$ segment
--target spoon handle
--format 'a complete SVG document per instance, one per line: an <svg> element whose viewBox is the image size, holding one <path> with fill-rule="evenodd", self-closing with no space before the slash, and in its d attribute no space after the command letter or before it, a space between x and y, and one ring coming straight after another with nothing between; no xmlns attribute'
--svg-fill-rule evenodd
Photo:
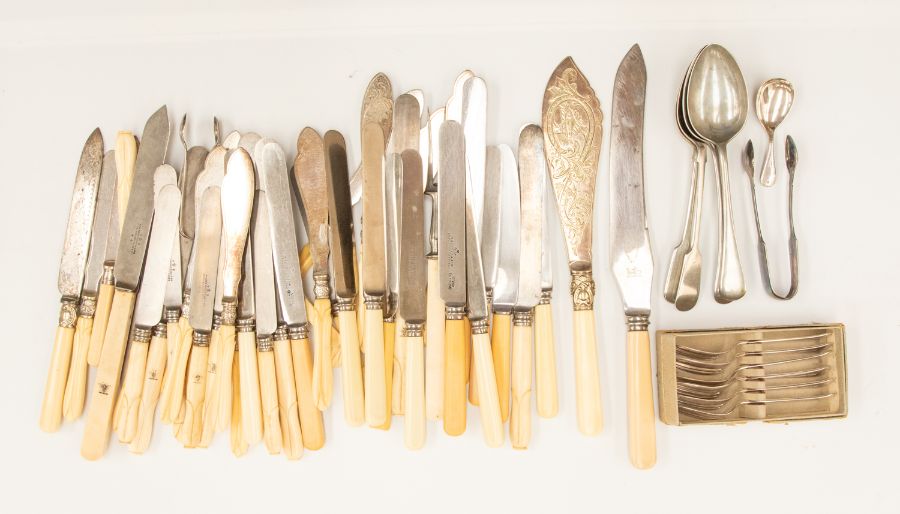
<svg viewBox="0 0 900 514"><path fill-rule="evenodd" d="M685 255L692 249L696 239L699 216L699 204L702 203L703 173L705 165L705 147L695 144L692 161L692 176L688 210L680 243L673 251L669 266L664 288L664 298L671 303L675 303L679 285L682 280L682 272Z"/></svg>
<svg viewBox="0 0 900 514"><path fill-rule="evenodd" d="M774 185L776 180L776 173L774 151L774 131L768 131L768 139L767 150L764 159L760 177L760 184L765 187L770 187Z"/></svg>
<svg viewBox="0 0 900 514"><path fill-rule="evenodd" d="M734 228L728 172L727 152L724 145L712 145L713 155L717 173L717 177L719 212L719 228L718 265L714 290L714 295L717 302L726 303L739 299L745 295L745 286L737 246Z"/></svg>

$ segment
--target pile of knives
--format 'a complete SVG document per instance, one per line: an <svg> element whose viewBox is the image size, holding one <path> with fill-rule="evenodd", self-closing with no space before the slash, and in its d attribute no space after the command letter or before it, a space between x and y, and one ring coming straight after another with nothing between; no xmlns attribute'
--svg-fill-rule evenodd
<svg viewBox="0 0 900 514"><path fill-rule="evenodd" d="M424 446L428 420L440 420L447 435L466 431L467 402L478 406L487 446L503 445L507 420L512 447L527 448L531 435L532 391L539 417L558 415L557 374L551 311L552 280L547 220L553 194L568 252L573 310L577 424L583 435L597 435L603 424L594 318L595 285L592 273L593 200L600 155L603 113L593 89L570 57L553 71L543 97L541 125L527 124L518 134L518 148L486 145L487 91L484 80L467 70L458 76L448 102L431 112L418 89L394 98L389 78L377 73L366 89L361 112L361 165L351 174L344 137L334 130L321 136L310 127L300 131L293 162L276 141L250 132L221 135L216 120L214 148L188 147L184 118L180 132L186 158L180 173L165 163L171 128L166 106L149 117L139 143L131 133L119 133L114 150L105 154L99 129L90 134L79 164L59 275L62 304L40 420L41 429L53 431L88 408L81 452L88 460L103 456L112 432L136 454L149 448L156 412L185 447L207 447L217 433L230 430L232 451L238 456L262 440L268 451L296 458L325 444L322 412L331 406L334 368L339 367L345 422L388 430L393 415L403 415L405 445L412 450ZM646 469L656 462L648 329L653 265L646 225L641 157L646 69L637 44L624 57L615 79L611 129L610 261L622 295L628 327L630 449L633 465ZM93 388L87 389L88 367L96 367ZM352 207L362 204L357 234Z"/></svg>

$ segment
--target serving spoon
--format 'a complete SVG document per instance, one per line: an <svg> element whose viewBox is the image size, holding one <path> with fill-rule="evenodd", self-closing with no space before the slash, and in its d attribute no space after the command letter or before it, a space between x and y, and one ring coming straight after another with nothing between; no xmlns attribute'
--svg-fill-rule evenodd
<svg viewBox="0 0 900 514"><path fill-rule="evenodd" d="M760 178L761 185L767 187L774 185L776 178L776 172L774 154L774 134L776 129L785 118L790 110L795 96L793 85L787 80L779 78L768 79L759 89L756 98L756 114L760 122L767 131L768 139L767 151L764 160Z"/></svg>

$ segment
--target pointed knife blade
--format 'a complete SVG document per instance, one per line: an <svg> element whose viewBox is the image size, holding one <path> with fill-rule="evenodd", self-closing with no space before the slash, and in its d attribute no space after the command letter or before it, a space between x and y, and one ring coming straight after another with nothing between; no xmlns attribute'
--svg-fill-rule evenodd
<svg viewBox="0 0 900 514"><path fill-rule="evenodd" d="M421 157L416 150L408 149L402 153L401 203L400 221L399 314L407 324L421 324L425 322L426 310L425 293L427 282L424 253L425 232L422 187Z"/></svg>
<svg viewBox="0 0 900 514"><path fill-rule="evenodd" d="M178 228L178 214L181 201L181 196L176 184L167 184L162 187L156 196L152 223L142 280L134 313L134 323L136 327L149 329L158 324L162 318L165 291L170 262Z"/></svg>
<svg viewBox="0 0 900 514"><path fill-rule="evenodd" d="M80 296L84 279L86 261L87 261L96 201L102 169L103 151L103 140L99 128L91 133L83 147L77 171L58 276L58 289L62 297L76 299Z"/></svg>
<svg viewBox="0 0 900 514"><path fill-rule="evenodd" d="M539 125L527 125L520 131L518 153L520 193L520 257L516 309L530 310L539 303L541 296L541 278L542 238L544 215L544 184L547 173L543 145L544 136Z"/></svg>
<svg viewBox="0 0 900 514"><path fill-rule="evenodd" d="M384 152L383 133L380 126L374 123L368 123L363 127L362 140L363 168L363 204L362 227L363 263L363 288L366 295L380 297L385 294L386 287L385 248L385 229L384 212L385 208L384 187Z"/></svg>
<svg viewBox="0 0 900 514"><path fill-rule="evenodd" d="M81 294L93 296L97 294L101 277L106 259L106 246L111 228L111 221L116 199L116 172L114 156L114 150L109 150L103 157L91 234L87 265ZM117 224L114 230L118 231Z"/></svg>
<svg viewBox="0 0 900 514"><path fill-rule="evenodd" d="M516 303L518 286L520 251L520 194L518 170L515 157L511 148L505 144L498 147L500 162L500 200L499 223L498 262L493 292L493 302L494 310L501 312L510 312Z"/></svg>
<svg viewBox="0 0 900 514"><path fill-rule="evenodd" d="M208 186L202 193L198 220L200 221L194 252L196 256L193 272L191 294L191 304L189 316L189 323L193 329L202 333L210 333L212 326L213 310L215 301L221 234L222 218L220 188L216 186Z"/></svg>
<svg viewBox="0 0 900 514"><path fill-rule="evenodd" d="M274 333L277 327L277 312L275 292L275 279L272 254L268 204L265 191L257 190L253 218L252 241L253 279L254 295L256 303L256 332L261 335L270 335Z"/></svg>
<svg viewBox="0 0 900 514"><path fill-rule="evenodd" d="M300 132L297 143L298 154L294 163L294 182L299 192L306 215L304 219L309 240L314 275L321 274L328 275L329 238L329 220L327 182L323 139L314 129L307 127Z"/></svg>
<svg viewBox="0 0 900 514"><path fill-rule="evenodd" d="M645 212L642 159L644 110L646 87L646 67L639 47L634 45L620 64L616 75L613 95L611 129L610 177L610 263L628 316L649 315L652 285L653 263Z"/></svg>
<svg viewBox="0 0 900 514"><path fill-rule="evenodd" d="M255 190L254 169L249 153L241 147L229 153L226 163L226 169L221 188L224 248L225 252L223 274L223 298L236 301L241 277L242 263L249 227L253 199Z"/></svg>
<svg viewBox="0 0 900 514"><path fill-rule="evenodd" d="M355 298L357 293L353 267L353 253L355 245L353 237L354 231L346 149L343 136L338 131L328 131L324 137L326 174L328 179L328 187L331 242L331 256L335 294L341 299Z"/></svg>
<svg viewBox="0 0 900 514"><path fill-rule="evenodd" d="M439 212L439 264L441 288L441 296L447 306L456 307L466 305L466 230L465 209L445 207L465 205L466 185L465 141L462 127L457 121L447 120L440 125L440 166L441 174L439 192L439 202L443 207Z"/></svg>
<svg viewBox="0 0 900 514"><path fill-rule="evenodd" d="M136 290L139 283L147 245L153 211L152 185L154 172L159 165L163 164L167 149L171 128L166 106L163 106L148 119L141 137L141 143L138 149L132 185L122 229L114 272L117 288L132 291Z"/></svg>

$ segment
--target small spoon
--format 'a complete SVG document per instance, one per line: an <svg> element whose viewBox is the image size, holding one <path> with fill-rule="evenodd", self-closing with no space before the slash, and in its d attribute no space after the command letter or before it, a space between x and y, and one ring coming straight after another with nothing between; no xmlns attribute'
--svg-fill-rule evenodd
<svg viewBox="0 0 900 514"><path fill-rule="evenodd" d="M774 154L774 133L779 124L784 120L791 108L795 94L793 86L789 81L779 78L775 78L766 81L758 90L756 98L756 113L759 120L768 133L768 145L760 177L760 184L766 187L774 185L776 178L776 172Z"/></svg>

